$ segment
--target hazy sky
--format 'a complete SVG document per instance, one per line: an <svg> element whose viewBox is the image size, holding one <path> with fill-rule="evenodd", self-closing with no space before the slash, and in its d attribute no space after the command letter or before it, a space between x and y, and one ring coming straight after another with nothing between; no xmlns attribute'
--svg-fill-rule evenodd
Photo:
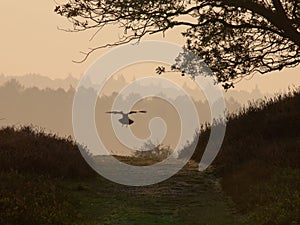
<svg viewBox="0 0 300 225"><path fill-rule="evenodd" d="M56 3L52 0L30 0L22 1L0 0L0 28L1 26L0 59L1 63L0 72L6 75L22 75L30 73L36 73L55 78L62 78L71 74L76 77L79 78L95 59L108 50L101 50L96 52L85 62L81 64L75 64L71 60L81 59L82 55L78 51L83 51L90 47L94 47L100 44L104 44L112 40L116 40L120 31L116 28L111 28L101 31L91 43L89 39L94 32L73 33L69 33L58 30L57 27L66 28L70 26L66 19L55 14L53 10ZM237 89L253 89L257 83L263 91L275 91L280 89L284 89L291 84L300 85L300 66L298 68L275 73L261 78L258 74L253 80L240 82ZM178 30L166 33L166 38L162 38L162 35L151 36L146 39L160 39L175 42L179 44L184 44Z"/></svg>

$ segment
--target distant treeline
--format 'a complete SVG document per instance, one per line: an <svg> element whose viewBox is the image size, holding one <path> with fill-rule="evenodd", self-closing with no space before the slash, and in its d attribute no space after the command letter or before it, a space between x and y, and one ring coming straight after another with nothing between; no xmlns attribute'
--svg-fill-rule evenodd
<svg viewBox="0 0 300 225"><path fill-rule="evenodd" d="M26 88L20 84L17 80L13 79L8 81L0 87L0 117L5 118L6 119L1 121L1 126L8 125L35 125L62 136L67 136L72 135L72 106L75 90L72 86L67 90L60 88L54 90L49 88L41 89L34 87ZM104 112L111 109L112 104L118 93L114 93L108 96L104 95L99 98L97 104L97 111ZM231 97L227 102L227 106L230 111L235 110L241 106ZM209 120L209 114L204 110L206 102L197 102L201 111L202 108L201 116L205 118L203 119ZM135 98L139 98L138 94L134 93L123 100L128 102L128 98L134 97ZM85 90L93 94L94 94L95 90L91 89ZM157 109L153 108L153 111L160 109L162 105L157 105ZM180 96L176 99L180 102Z"/></svg>

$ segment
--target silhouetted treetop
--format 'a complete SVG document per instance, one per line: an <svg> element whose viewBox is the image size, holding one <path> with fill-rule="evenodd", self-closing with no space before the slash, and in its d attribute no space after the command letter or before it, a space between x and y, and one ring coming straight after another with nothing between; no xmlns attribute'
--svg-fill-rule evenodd
<svg viewBox="0 0 300 225"><path fill-rule="evenodd" d="M203 59L210 68L217 79L226 88L233 86L234 82L245 76L258 72L262 74L298 65L300 60L299 50L300 46L300 0L295 0L70 0L64 4L56 6L55 12L67 18L73 25L73 29L68 31L82 31L95 28L95 36L101 28L111 24L118 24L123 30L123 34L117 42L111 43L91 49L87 52L83 60L87 58L90 53L97 49L137 41L146 35L165 31L180 26L185 26L186 30L182 34L186 39L186 47Z"/></svg>

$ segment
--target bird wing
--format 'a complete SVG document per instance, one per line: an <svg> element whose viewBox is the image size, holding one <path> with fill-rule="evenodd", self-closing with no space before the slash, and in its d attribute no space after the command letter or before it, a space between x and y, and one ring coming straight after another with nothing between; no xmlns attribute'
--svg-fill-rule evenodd
<svg viewBox="0 0 300 225"><path fill-rule="evenodd" d="M105 113L118 114L124 114L120 111L109 111Z"/></svg>
<svg viewBox="0 0 300 225"><path fill-rule="evenodd" d="M148 111L142 110L134 110L132 111L131 111L127 114L140 113L145 113Z"/></svg>

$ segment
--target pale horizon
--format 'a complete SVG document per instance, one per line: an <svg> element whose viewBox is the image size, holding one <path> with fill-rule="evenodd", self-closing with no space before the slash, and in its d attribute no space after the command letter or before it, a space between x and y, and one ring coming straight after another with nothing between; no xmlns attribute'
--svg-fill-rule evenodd
<svg viewBox="0 0 300 225"><path fill-rule="evenodd" d="M85 51L89 48L98 46L117 39L121 31L116 27L112 27L100 31L92 41L89 40L95 31L89 31L77 33L64 32L57 27L66 29L72 25L65 18L61 17L54 13L55 1L42 2L37 0L20 1L18 5L10 1L4 1L0 2L0 8L1 18L0 22L1 28L1 49L0 56L1 64L0 73L9 76L21 76L27 74L39 74L54 79L58 78L63 79L71 75L76 78L79 79L95 60L109 50L109 48L96 51L83 63L75 63L71 60L80 60L83 56L79 51ZM290 86L300 86L300 81L299 77L300 71L300 66L290 69L285 69L279 72L275 72L265 75L256 74L253 78L249 80L245 79L236 85L236 90L245 90L250 91L257 86L264 92L270 92L272 93L285 90ZM184 41L180 34L181 29L177 28L167 32L164 38L159 34L149 36L145 39L152 39L172 42L183 45ZM138 77L138 70L136 75Z"/></svg>

